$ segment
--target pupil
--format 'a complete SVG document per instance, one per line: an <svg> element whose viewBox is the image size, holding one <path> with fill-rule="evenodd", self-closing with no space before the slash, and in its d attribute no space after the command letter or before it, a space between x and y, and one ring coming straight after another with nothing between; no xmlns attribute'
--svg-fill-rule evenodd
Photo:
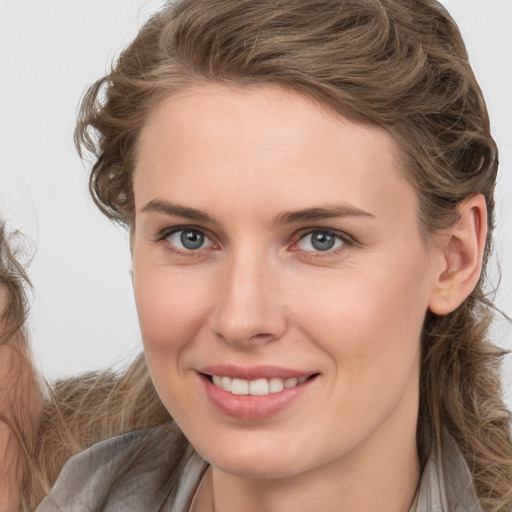
<svg viewBox="0 0 512 512"><path fill-rule="evenodd" d="M312 235L312 244L315 249L321 251L325 251L330 249L334 246L335 242L335 236L331 234L323 232L317 232Z"/></svg>
<svg viewBox="0 0 512 512"><path fill-rule="evenodd" d="M193 231L183 231L180 238L183 245L186 249L192 250L200 248L203 244L204 240L204 235L200 233Z"/></svg>

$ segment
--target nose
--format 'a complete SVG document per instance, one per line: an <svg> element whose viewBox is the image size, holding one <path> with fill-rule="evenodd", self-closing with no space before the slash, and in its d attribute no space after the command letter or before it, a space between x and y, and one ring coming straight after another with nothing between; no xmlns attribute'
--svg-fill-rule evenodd
<svg viewBox="0 0 512 512"><path fill-rule="evenodd" d="M287 319L280 302L280 284L276 269L263 257L259 257L253 254L249 256L242 254L233 256L226 264L225 272L221 273L218 294L212 320L212 329L215 335L227 342L240 347L252 347L274 341L282 337L287 327Z"/></svg>

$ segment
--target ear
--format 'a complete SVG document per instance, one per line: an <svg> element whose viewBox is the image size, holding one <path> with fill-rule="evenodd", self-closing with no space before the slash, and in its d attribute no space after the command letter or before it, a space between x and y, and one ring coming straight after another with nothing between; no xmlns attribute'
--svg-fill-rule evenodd
<svg viewBox="0 0 512 512"><path fill-rule="evenodd" d="M441 235L441 263L429 304L429 308L434 314L445 315L453 311L470 295L477 283L481 272L483 255L487 236L487 210L484 196L480 194L472 196L461 203L458 209L458 219L454 226Z"/></svg>

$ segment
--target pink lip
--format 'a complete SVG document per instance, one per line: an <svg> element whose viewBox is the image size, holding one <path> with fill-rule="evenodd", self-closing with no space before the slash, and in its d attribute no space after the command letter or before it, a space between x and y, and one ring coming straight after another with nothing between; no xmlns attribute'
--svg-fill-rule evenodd
<svg viewBox="0 0 512 512"><path fill-rule="evenodd" d="M313 373L290 370L274 367L262 367L242 368L229 365L217 365L205 368L198 374L205 388L206 394L211 403L222 413L227 416L243 420L255 420L267 418L278 413L291 405L316 382L316 378L308 379L303 383L291 388L285 389L280 392L266 395L235 395L213 384L207 375L215 375L228 376L232 378L241 378L247 380L254 380L258 378L266 378L279 377L284 378L309 376Z"/></svg>
<svg viewBox="0 0 512 512"><path fill-rule="evenodd" d="M205 367L196 371L208 375L227 376L233 378L237 378L247 380L254 380L262 378L271 379L269 378L277 377L285 379L290 378L294 378L308 377L318 372L310 371L305 371L297 370L274 366L267 366L263 365L250 367L242 367L230 364L219 364Z"/></svg>

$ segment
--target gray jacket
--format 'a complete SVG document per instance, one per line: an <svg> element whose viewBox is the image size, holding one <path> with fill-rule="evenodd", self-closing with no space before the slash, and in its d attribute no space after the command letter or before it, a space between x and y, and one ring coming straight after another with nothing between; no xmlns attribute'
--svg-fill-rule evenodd
<svg viewBox="0 0 512 512"><path fill-rule="evenodd" d="M187 512L199 482L208 464L198 456L190 446L180 456L181 461L176 465L176 451L181 434L176 426L168 430L164 436L154 437L155 429L142 430L112 438L97 444L70 459L64 467L50 495L45 498L35 512L87 512L102 511ZM453 439L446 435L443 441L443 452L433 454L423 473L420 487L410 512L483 512L475 494L469 469ZM178 471L178 477L173 485L169 485L170 476ZM129 468L120 475L119 468Z"/></svg>

